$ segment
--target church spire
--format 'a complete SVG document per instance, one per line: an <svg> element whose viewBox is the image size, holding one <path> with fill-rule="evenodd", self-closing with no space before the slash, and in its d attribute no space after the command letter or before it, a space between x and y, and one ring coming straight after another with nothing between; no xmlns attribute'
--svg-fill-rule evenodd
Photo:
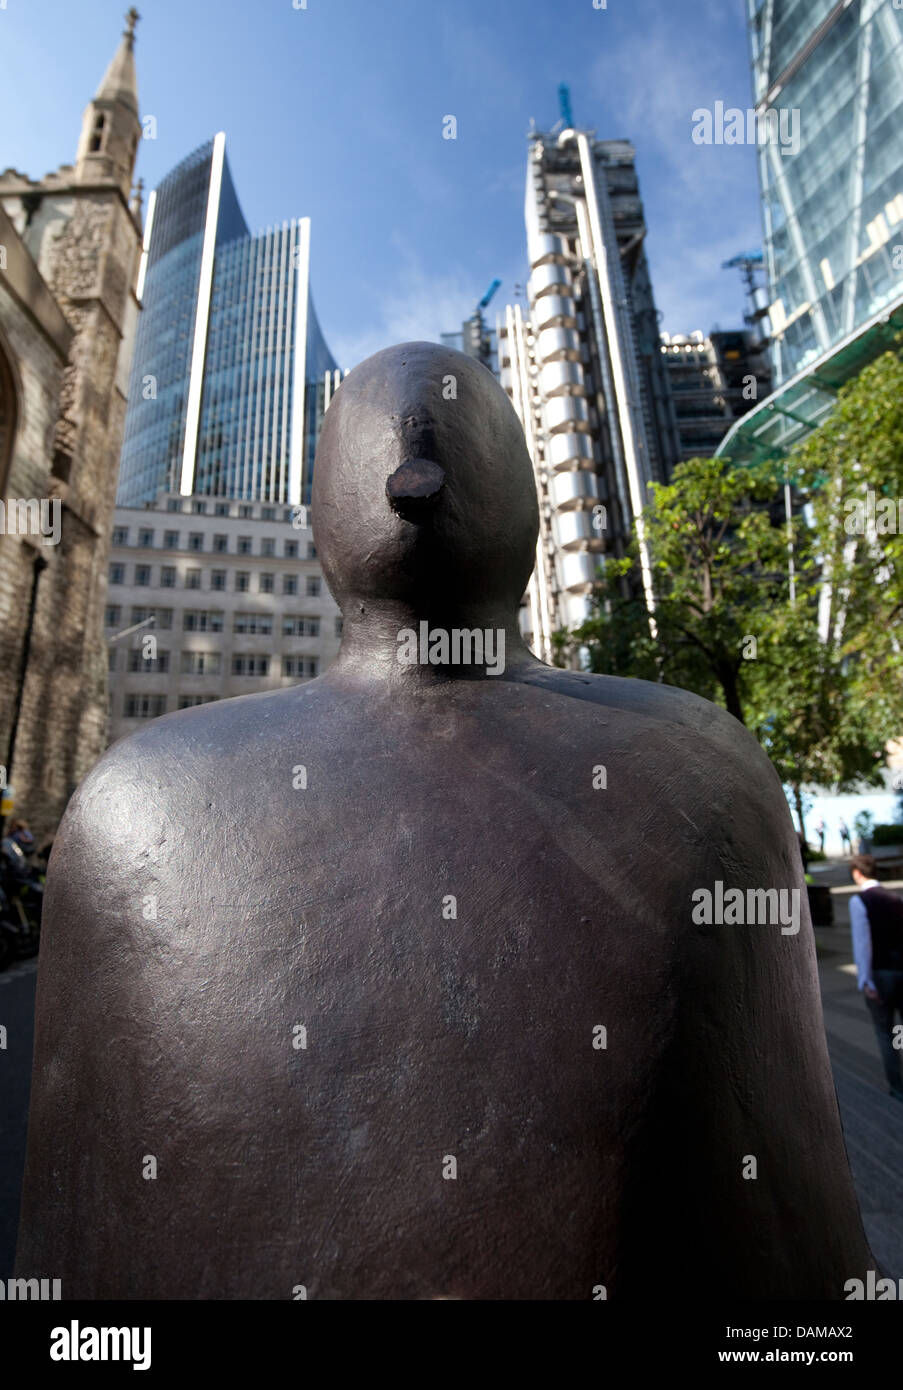
<svg viewBox="0 0 903 1390"><path fill-rule="evenodd" d="M140 16L133 5L125 16L126 24L117 49L100 83L93 99L85 109L76 163L76 176L80 182L101 183L112 181L119 185L125 199L129 198L137 148L141 133L134 51L135 26Z"/></svg>
<svg viewBox="0 0 903 1390"><path fill-rule="evenodd" d="M137 82L134 58L135 25L141 16L133 5L126 14L126 28L122 33L120 44L107 69L95 95L95 100L119 101L138 114Z"/></svg>

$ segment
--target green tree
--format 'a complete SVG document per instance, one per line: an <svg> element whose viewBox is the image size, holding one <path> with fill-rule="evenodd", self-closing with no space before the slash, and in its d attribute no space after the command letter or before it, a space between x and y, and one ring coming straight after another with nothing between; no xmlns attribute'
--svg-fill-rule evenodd
<svg viewBox="0 0 903 1390"><path fill-rule="evenodd" d="M903 654L895 631L903 608L903 555L899 525L874 523L878 498L885 498L884 522L903 493L903 362L890 352L842 390L830 419L783 465L806 509L785 526L780 501L781 475L774 465L735 470L726 460L693 459L677 467L670 486L653 486L645 520L656 595L654 640L639 582L639 562L635 544L623 560L609 561L599 579L589 620L573 634L559 634L560 660L582 645L589 651L591 669L672 683L719 702L757 734L794 797L801 827L804 823L803 785L811 782L851 790L862 782L880 782L886 741L901 732ZM796 594L790 592L788 543L792 544Z"/></svg>
<svg viewBox="0 0 903 1390"><path fill-rule="evenodd" d="M625 558L607 562L595 592L591 617L570 639L559 641L562 659L577 645L589 649L591 669L664 681L719 701L742 722L746 722L748 667L762 628L761 618L783 580L782 567L786 565L786 540L772 524L765 506L775 492L774 480L766 472L733 470L721 460L694 458L677 466L671 484L652 486L650 504L644 515L655 593L655 639L651 632L639 577L639 558L635 542Z"/></svg>

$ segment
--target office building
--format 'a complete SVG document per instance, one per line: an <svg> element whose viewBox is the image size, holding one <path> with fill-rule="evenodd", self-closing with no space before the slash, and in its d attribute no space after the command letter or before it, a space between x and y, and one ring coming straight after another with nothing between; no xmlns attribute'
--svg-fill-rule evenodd
<svg viewBox="0 0 903 1390"><path fill-rule="evenodd" d="M758 155L775 391L733 428L721 451L738 461L782 457L795 442L801 440L831 412L837 389L893 343L903 324L903 16L894 0L747 0L756 112L763 122L772 121L770 138L759 140ZM785 116L785 129L798 128L793 146L776 137L777 121L766 113Z"/></svg>
<svg viewBox="0 0 903 1390"><path fill-rule="evenodd" d="M295 219L251 236L239 203L226 154L225 137L222 133L184 159L150 196L138 288L143 305L132 370L118 494L119 505L136 506L152 500L163 490L180 494L295 504L309 502L315 447L325 408L341 376L319 328L310 293L310 219Z"/></svg>
<svg viewBox="0 0 903 1390"><path fill-rule="evenodd" d="M108 572L107 604L104 617L109 671L109 737L111 742L140 727L142 721L209 701L289 686L323 673L339 651L342 618L322 578L306 508L162 493L151 507L116 508Z"/></svg>
<svg viewBox="0 0 903 1390"><path fill-rule="evenodd" d="M501 378L522 421L534 466L540 504L541 530L523 623L526 637L539 657L551 659L553 632L578 625L588 615L591 590L605 553L623 555L645 504L649 482L667 480L680 453L667 372L660 349L659 325L644 244L646 230L632 144L622 140L597 140L592 132L572 127L567 107L566 126L557 133L530 132L525 212L529 273L527 312L510 305L497 323ZM640 535L645 593L651 604L651 575Z"/></svg>

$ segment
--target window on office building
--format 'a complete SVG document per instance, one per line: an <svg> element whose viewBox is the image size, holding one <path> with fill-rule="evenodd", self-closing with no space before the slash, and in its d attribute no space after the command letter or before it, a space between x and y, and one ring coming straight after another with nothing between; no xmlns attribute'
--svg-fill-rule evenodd
<svg viewBox="0 0 903 1390"><path fill-rule="evenodd" d="M297 595L298 591L298 579L296 575L283 575L282 580L282 591L284 595Z"/></svg>
<svg viewBox="0 0 903 1390"><path fill-rule="evenodd" d="M321 580L319 576L312 576L308 575L306 581L306 592L307 596L318 596L321 592Z"/></svg>
<svg viewBox="0 0 903 1390"><path fill-rule="evenodd" d="M248 555L252 553L252 536L239 536L237 539L237 554Z"/></svg>
<svg viewBox="0 0 903 1390"><path fill-rule="evenodd" d="M282 621L282 630L283 636L303 637L308 636L314 637L319 635L320 627L320 619L316 617L310 617L298 615L285 615Z"/></svg>
<svg viewBox="0 0 903 1390"><path fill-rule="evenodd" d="M271 635L273 628L273 619L271 614L247 612L239 612L234 615L233 632L241 634L264 635Z"/></svg>
<svg viewBox="0 0 903 1390"><path fill-rule="evenodd" d="M221 653L215 652L184 650L181 654L180 665L181 675L218 675L221 671Z"/></svg>
<svg viewBox="0 0 903 1390"><path fill-rule="evenodd" d="M221 632L223 628L223 614L222 610L205 611L201 610L184 610L182 626L184 631L211 632Z"/></svg>
<svg viewBox="0 0 903 1390"><path fill-rule="evenodd" d="M181 498L169 498L167 501L167 512L182 512L182 505Z"/></svg>
<svg viewBox="0 0 903 1390"><path fill-rule="evenodd" d="M318 675L318 659L305 657L283 657L282 662L282 675L289 677L312 678Z"/></svg>
<svg viewBox="0 0 903 1390"><path fill-rule="evenodd" d="M203 533L189 533L188 549L195 552L203 551L203 542L204 538Z"/></svg>
<svg viewBox="0 0 903 1390"><path fill-rule="evenodd" d="M240 676L267 676L269 672L269 656L244 654L232 656L232 674Z"/></svg>
<svg viewBox="0 0 903 1390"><path fill-rule="evenodd" d="M134 580L135 586L149 586L151 581L151 566L140 564L135 566Z"/></svg>
<svg viewBox="0 0 903 1390"><path fill-rule="evenodd" d="M118 526L113 528L112 540L112 544L117 546L128 545L129 527Z"/></svg>
<svg viewBox="0 0 903 1390"><path fill-rule="evenodd" d="M213 535L213 551L216 553L228 553L228 535L220 534Z"/></svg>
<svg viewBox="0 0 903 1390"><path fill-rule="evenodd" d="M307 558L310 560L316 559L317 553L315 544L312 541L307 543Z"/></svg>
<svg viewBox="0 0 903 1390"><path fill-rule="evenodd" d="M175 566L161 566L160 573L160 583L161 587L174 588L176 584L176 575L177 571Z"/></svg>
<svg viewBox="0 0 903 1390"><path fill-rule="evenodd" d="M112 562L109 566L108 578L111 585L120 585L124 583L125 568L123 564L116 562Z"/></svg>
<svg viewBox="0 0 903 1390"><path fill-rule="evenodd" d="M248 592L250 587L250 572L237 571L235 574L235 592Z"/></svg>
<svg viewBox="0 0 903 1390"><path fill-rule="evenodd" d="M271 521L276 519L276 508L272 506L262 506L260 514L261 519Z"/></svg>
<svg viewBox="0 0 903 1390"><path fill-rule="evenodd" d="M274 593L275 583L275 576L271 573L261 573L259 576L259 592L270 594Z"/></svg>
<svg viewBox="0 0 903 1390"><path fill-rule="evenodd" d="M298 552L298 543L294 540L286 540L284 543L284 554L285 558L297 558Z"/></svg>
<svg viewBox="0 0 903 1390"><path fill-rule="evenodd" d="M227 571L223 570L213 570L211 573L211 589L215 591L224 591L226 588Z"/></svg>
<svg viewBox="0 0 903 1390"><path fill-rule="evenodd" d="M155 618L154 627L158 630L168 630L172 628L173 609L153 608L134 606L131 610L131 625L145 622L150 616Z"/></svg>
<svg viewBox="0 0 903 1390"><path fill-rule="evenodd" d="M191 708L215 701L218 697L215 695L180 695L178 698L178 710Z"/></svg>
<svg viewBox="0 0 903 1390"><path fill-rule="evenodd" d="M167 530L164 534L164 549L176 549L180 548L180 532L173 530Z"/></svg>
<svg viewBox="0 0 903 1390"><path fill-rule="evenodd" d="M140 528L138 535L138 543L140 548L149 548L153 547L154 541L154 530L146 528Z"/></svg>
<svg viewBox="0 0 903 1390"><path fill-rule="evenodd" d="M270 557L275 556L275 539L265 537L261 539L261 550L260 552L262 556Z"/></svg>
<svg viewBox="0 0 903 1390"><path fill-rule="evenodd" d="M195 500L193 503L193 512L196 514L206 514L207 510L207 503L203 500Z"/></svg>
<svg viewBox="0 0 903 1390"><path fill-rule="evenodd" d="M253 506L249 504L240 504L238 510L238 514L240 518L247 519L253 517Z"/></svg>
<svg viewBox="0 0 903 1390"><path fill-rule="evenodd" d="M186 581L185 585L186 589L194 589L196 590L201 588L201 576L202 572L200 568L190 568L186 570Z"/></svg>
<svg viewBox="0 0 903 1390"><path fill-rule="evenodd" d="M215 505L214 512L216 516L230 516L230 504L227 502L217 502Z"/></svg>
<svg viewBox="0 0 903 1390"><path fill-rule="evenodd" d="M121 620L121 607L118 605L108 605L105 611L105 627L114 627L118 626Z"/></svg>
<svg viewBox="0 0 903 1390"><path fill-rule="evenodd" d="M166 712L166 695L140 695L130 694L125 697L124 706L124 715L128 718L157 718Z"/></svg>
<svg viewBox="0 0 903 1390"><path fill-rule="evenodd" d="M127 669L132 673L166 673L170 670L169 659L170 654L168 650L158 650L156 658L151 659L145 658L143 644L135 648L129 649Z"/></svg>

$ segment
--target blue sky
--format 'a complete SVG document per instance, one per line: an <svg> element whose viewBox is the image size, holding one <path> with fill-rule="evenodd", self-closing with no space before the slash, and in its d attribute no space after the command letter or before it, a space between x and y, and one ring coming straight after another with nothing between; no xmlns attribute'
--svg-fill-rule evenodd
<svg viewBox="0 0 903 1390"><path fill-rule="evenodd" d="M157 117L157 139L142 141L137 168L149 189L179 160L221 128L245 216L254 230L302 214L312 216L313 293L322 327L339 361L348 368L383 345L457 329L495 275L504 281L495 304L503 305L526 278L523 191L528 120L547 130L556 120L558 82L570 82L575 120L606 138L627 138L634 142L649 231L647 246L663 328L673 332L739 325L744 305L739 273L720 270L722 259L762 244L754 151L745 146L700 146L692 143L692 111L719 101L746 109L751 99L743 0L610 0L603 11L590 0L306 0L215 0L145 0L136 49L142 114ZM8 0L0 13L0 121L5 147L0 161L38 177L74 157L82 113L118 40L126 0ZM442 139L442 121L450 113L458 120L458 140Z"/></svg>

